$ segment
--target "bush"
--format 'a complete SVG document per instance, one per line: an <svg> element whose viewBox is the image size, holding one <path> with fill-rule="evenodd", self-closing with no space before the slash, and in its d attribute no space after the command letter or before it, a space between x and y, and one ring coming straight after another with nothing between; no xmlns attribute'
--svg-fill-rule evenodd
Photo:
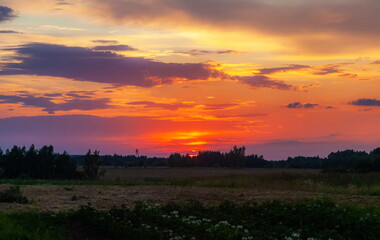
<svg viewBox="0 0 380 240"><path fill-rule="evenodd" d="M11 186L10 188L2 192L0 192L0 202L13 203L18 203L25 204L29 202L29 201L22 193L20 189L20 186Z"/></svg>
<svg viewBox="0 0 380 240"><path fill-rule="evenodd" d="M336 205L332 202L324 200L311 200L297 203L289 203L277 201L239 205L232 202L224 202L218 206L210 207L204 206L198 202L193 202L183 205L172 203L162 206L151 206L140 202L136 204L134 209L124 208L115 208L109 211L98 211L90 205L83 207L72 216L69 222L77 224L87 239L159 239L163 240L170 239L182 239L239 240L244 239L267 240L289 240L327 239L342 240L380 240L380 217L369 210Z"/></svg>

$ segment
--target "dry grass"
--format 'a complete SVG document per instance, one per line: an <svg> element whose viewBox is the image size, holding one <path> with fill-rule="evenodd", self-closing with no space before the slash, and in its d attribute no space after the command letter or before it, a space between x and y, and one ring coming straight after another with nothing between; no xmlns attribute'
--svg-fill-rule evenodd
<svg viewBox="0 0 380 240"><path fill-rule="evenodd" d="M163 204L169 201L180 202L188 200L197 200L207 204L219 203L226 199L240 203L247 202L269 200L284 200L291 201L308 198L322 198L327 197L339 202L367 205L380 205L380 189L379 174L360 175L356 174L323 174L316 170L256 169L212 169L208 168L188 169L181 169L158 168L153 169L121 168L108 168L104 183L98 181L96 185L84 185L92 182L79 183L75 182L47 182L43 185L22 185L21 189L26 197L32 200L31 204L24 205L18 204L0 204L0 210L32 210L57 211L65 209L76 209L89 203L100 209L108 209L113 206L132 205L137 201L144 201L154 204ZM1 184L0 191L9 188L9 184Z"/></svg>
<svg viewBox="0 0 380 240"><path fill-rule="evenodd" d="M321 171L317 170L309 170L301 169L303 170L293 169L240 169L218 168L127 168L103 167L102 169L106 170L105 178L109 180L113 180L117 179L121 180L142 179L148 178L167 179L179 179L199 177L212 177L234 175L249 175L260 176L278 174L284 173L305 174L317 174Z"/></svg>

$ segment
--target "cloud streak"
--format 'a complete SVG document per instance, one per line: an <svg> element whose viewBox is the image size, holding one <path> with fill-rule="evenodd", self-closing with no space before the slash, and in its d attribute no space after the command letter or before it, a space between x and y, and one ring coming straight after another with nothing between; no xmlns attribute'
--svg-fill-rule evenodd
<svg viewBox="0 0 380 240"><path fill-rule="evenodd" d="M212 54L237 54L240 52L233 50L221 50L213 51L209 50L191 49L192 50L184 51L175 51L172 53L184 54L192 56L196 56Z"/></svg>
<svg viewBox="0 0 380 240"><path fill-rule="evenodd" d="M240 81L253 87L262 87L275 89L286 90L290 90L295 89L295 87L282 81L274 80L268 77L268 76L261 75L258 75L254 76L241 76L235 77Z"/></svg>
<svg viewBox="0 0 380 240"><path fill-rule="evenodd" d="M0 30L0 34L21 34L21 32L10 30Z"/></svg>
<svg viewBox="0 0 380 240"><path fill-rule="evenodd" d="M68 100L62 103L54 103L52 98L58 95L49 95L45 95L45 97L37 97L30 95L13 96L7 95L0 95L0 104L21 104L25 107L33 107L42 108L42 110L49 113L49 114L53 114L57 111L83 110L90 110L112 108L110 104L109 106L110 99L106 98L96 99L90 99L76 98Z"/></svg>
<svg viewBox="0 0 380 240"><path fill-rule="evenodd" d="M102 46L97 46L93 47L93 50L100 51L131 51L138 50L127 45L100 45Z"/></svg>
<svg viewBox="0 0 380 240"><path fill-rule="evenodd" d="M284 67L270 68L266 68L258 69L259 72L260 70L260 74L271 74L281 72L286 72L296 70L298 70L310 68L311 67L306 65L292 64L287 65L289 66Z"/></svg>
<svg viewBox="0 0 380 240"><path fill-rule="evenodd" d="M143 106L149 108L158 108L170 110L176 110L180 108L190 108L194 106L192 105L191 105L180 103L159 103L148 101L137 101L133 102L126 103L129 105L139 106Z"/></svg>

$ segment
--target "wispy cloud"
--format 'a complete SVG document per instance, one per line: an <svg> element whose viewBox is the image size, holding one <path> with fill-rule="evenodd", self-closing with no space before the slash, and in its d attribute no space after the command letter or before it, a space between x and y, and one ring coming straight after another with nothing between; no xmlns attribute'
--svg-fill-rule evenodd
<svg viewBox="0 0 380 240"><path fill-rule="evenodd" d="M100 51L131 51L138 50L127 45L100 45L102 46L97 46L93 47L93 50Z"/></svg>
<svg viewBox="0 0 380 240"><path fill-rule="evenodd" d="M173 51L173 53L186 54L186 55L195 56L205 55L214 54L239 54L240 52L233 50L213 50L215 51L209 50L191 49L192 50L177 51Z"/></svg>
<svg viewBox="0 0 380 240"><path fill-rule="evenodd" d="M10 30L0 30L0 34L21 34L21 32Z"/></svg>
<svg viewBox="0 0 380 240"><path fill-rule="evenodd" d="M268 77L268 76L261 75L258 75L254 76L241 76L235 77L242 82L247 84L253 87L262 87L275 89L288 90L295 89L295 87L282 81L274 80Z"/></svg>
<svg viewBox="0 0 380 240"><path fill-rule="evenodd" d="M306 69L311 67L306 65L293 64L289 64L289 65L283 67L269 68L265 68L259 69L257 70L261 73L259 74L271 74L279 72L286 72L295 70Z"/></svg>
<svg viewBox="0 0 380 240"><path fill-rule="evenodd" d="M99 39L101 40L92 40L93 43L102 44L116 44L120 42L116 40L103 40Z"/></svg>
<svg viewBox="0 0 380 240"><path fill-rule="evenodd" d="M85 31L85 29L77 28L65 27L61 26L47 25L43 25L45 26L41 26L41 28L46 29L60 30L65 31Z"/></svg>
<svg viewBox="0 0 380 240"><path fill-rule="evenodd" d="M54 103L52 97L55 97L59 95L45 95L45 97L38 97L31 95L18 95L20 96L12 95L0 95L0 104L21 104L26 107L31 107L42 108L42 110L49 113L49 114L53 114L57 111L83 110L89 110L100 109L113 108L109 105L110 99L106 98L98 99L91 99L75 98L67 100L62 103Z"/></svg>

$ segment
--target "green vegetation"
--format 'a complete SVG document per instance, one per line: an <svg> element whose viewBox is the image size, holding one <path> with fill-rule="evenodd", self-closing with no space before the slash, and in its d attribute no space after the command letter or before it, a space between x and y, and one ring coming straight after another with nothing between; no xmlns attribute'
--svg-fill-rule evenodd
<svg viewBox="0 0 380 240"><path fill-rule="evenodd" d="M30 212L28 213L0 213L0 239L15 240L59 240L67 239L67 231L65 227L65 218L67 217L65 213L62 213L57 215L48 213L34 212Z"/></svg>
<svg viewBox="0 0 380 240"><path fill-rule="evenodd" d="M332 173L312 172L302 171L296 172L263 170L263 174L259 172L250 174L236 174L225 176L203 177L176 179L171 179L170 185L181 186L215 187L218 188L230 188L251 189L267 191L271 190L280 191L297 191L323 193L357 195L365 195L380 196L380 173L374 173L363 174L355 173Z"/></svg>
<svg viewBox="0 0 380 240"><path fill-rule="evenodd" d="M142 173L147 172L142 178L126 178L122 179L109 175L100 180L68 180L48 179L44 180L30 179L0 179L0 184L29 185L62 185L66 186L85 185L118 186L134 186L143 185L156 186L154 185L167 186L196 187L227 188L241 189L243 194L245 189L253 189L259 191L298 191L323 194L329 194L334 195L338 194L347 195L380 196L380 173L369 173L365 174L359 173L326 173L318 171L294 170L256 170L251 173L232 174L217 176L201 176L195 177L189 174L180 178L176 177L148 177L151 172L163 170L157 169L144 169ZM126 175L135 169L123 169ZM176 169L167 169L171 171L176 171ZM110 169L108 174L113 174ZM220 171L216 169L213 171Z"/></svg>
<svg viewBox="0 0 380 240"><path fill-rule="evenodd" d="M56 213L16 213L0 214L0 236L6 239L134 239L199 239L232 240L236 239L271 240L323 240L327 239L338 240L380 240L380 208L361 208L350 206L339 206L327 200L308 200L296 203L287 203L276 201L238 205L232 202L224 202L217 206L205 207L201 203L192 201L184 204L169 203L163 206L152 206L138 201L133 209L124 207L112 209L108 211L99 211L90 206L86 206L77 211Z"/></svg>

